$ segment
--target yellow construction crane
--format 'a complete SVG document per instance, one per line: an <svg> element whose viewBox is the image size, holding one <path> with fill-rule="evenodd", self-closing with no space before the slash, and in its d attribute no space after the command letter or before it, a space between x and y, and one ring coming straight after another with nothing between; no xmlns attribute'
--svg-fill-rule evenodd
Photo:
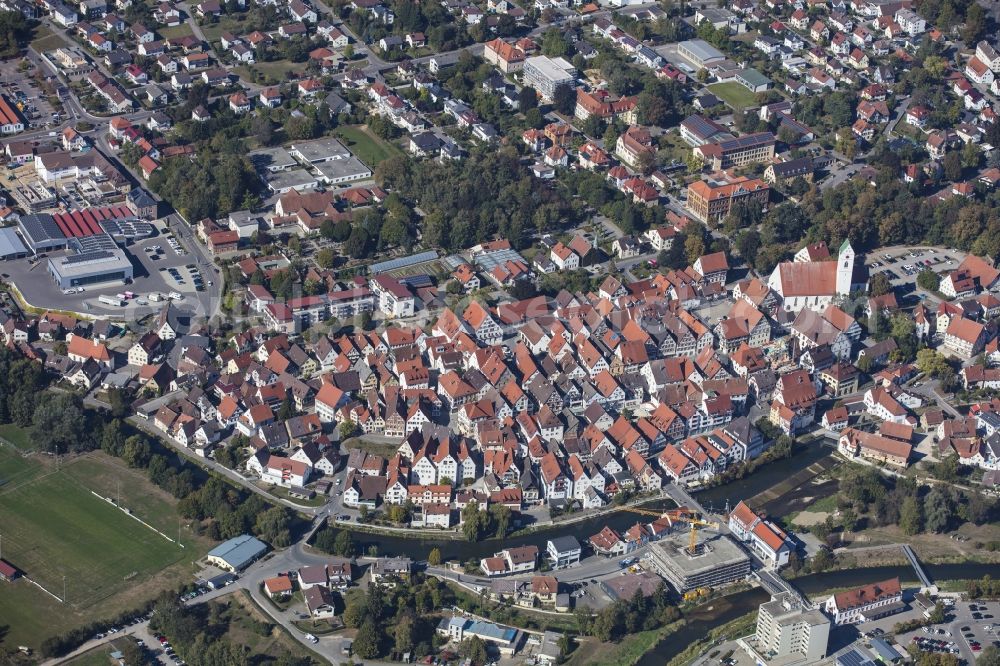
<svg viewBox="0 0 1000 666"><path fill-rule="evenodd" d="M659 511L634 507L625 507L625 510L637 514L659 518L663 517L665 515L663 511Z"/></svg>
<svg viewBox="0 0 1000 666"><path fill-rule="evenodd" d="M717 523L696 518L688 518L687 521L690 525L689 541L688 550L689 554L694 555L697 553L697 533L698 527L708 527L716 530L720 529L719 523Z"/></svg>
<svg viewBox="0 0 1000 666"><path fill-rule="evenodd" d="M721 528L718 523L701 519L696 513L684 507L663 511L658 511L633 507L626 507L625 510L635 513L659 518L666 517L671 527L677 522L687 522L690 526L690 531L688 551L693 555L697 549L697 530L700 526L717 530Z"/></svg>

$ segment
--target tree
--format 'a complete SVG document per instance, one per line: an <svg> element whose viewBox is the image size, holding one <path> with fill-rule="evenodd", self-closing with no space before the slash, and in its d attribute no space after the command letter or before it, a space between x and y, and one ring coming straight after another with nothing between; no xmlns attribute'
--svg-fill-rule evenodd
<svg viewBox="0 0 1000 666"><path fill-rule="evenodd" d="M347 420L340 424L338 430L341 442L359 435L361 430L359 426L352 421Z"/></svg>
<svg viewBox="0 0 1000 666"><path fill-rule="evenodd" d="M490 507L490 511L496 524L496 536L503 539L507 534L512 516L511 510L508 506L501 504L496 504Z"/></svg>
<svg viewBox="0 0 1000 666"><path fill-rule="evenodd" d="M835 149L850 160L854 159L857 149L857 140L854 135L852 128L848 127L844 127L837 131Z"/></svg>
<svg viewBox="0 0 1000 666"><path fill-rule="evenodd" d="M14 57L30 38L31 30L23 14L18 11L0 11L0 57L7 58Z"/></svg>
<svg viewBox="0 0 1000 666"><path fill-rule="evenodd" d="M953 512L953 508L950 496L938 486L933 486L924 499L924 519L926 530L938 533L946 531L950 523Z"/></svg>
<svg viewBox="0 0 1000 666"><path fill-rule="evenodd" d="M892 292L892 285L885 273L877 273L871 277L869 285L869 295L873 297L878 297Z"/></svg>
<svg viewBox="0 0 1000 666"><path fill-rule="evenodd" d="M929 268L925 268L918 273L916 282L919 288L930 292L937 291L940 283L940 279L937 273L933 270Z"/></svg>
<svg viewBox="0 0 1000 666"><path fill-rule="evenodd" d="M352 645L353 650L360 658L367 659L373 659L379 656L381 652L381 640L380 631L373 620L369 618L363 621L359 628Z"/></svg>
<svg viewBox="0 0 1000 666"><path fill-rule="evenodd" d="M460 654L468 658L475 666L481 666L486 663L488 657L485 644L482 639L477 636L473 637L463 642L459 650Z"/></svg>
<svg viewBox="0 0 1000 666"><path fill-rule="evenodd" d="M908 535L915 535L921 532L923 527L923 518L919 501L915 495L909 495L904 500L900 509L900 517L899 524L904 533Z"/></svg>
<svg viewBox="0 0 1000 666"><path fill-rule="evenodd" d="M139 435L134 435L126 439L122 454L122 458L130 467L137 468L143 468L147 466L151 453L151 449L148 441L143 437Z"/></svg>
<svg viewBox="0 0 1000 666"><path fill-rule="evenodd" d="M565 115L573 115L576 104L576 94L575 90L572 86L564 85L556 88L553 97L553 106L556 111Z"/></svg>
<svg viewBox="0 0 1000 666"><path fill-rule="evenodd" d="M349 532L345 531L341 531L337 535L334 542L334 553L339 556L347 558L353 558L356 554L356 547Z"/></svg>
<svg viewBox="0 0 1000 666"><path fill-rule="evenodd" d="M394 647L397 652L403 653L412 650L415 644L415 620L412 614L407 613L398 619L393 633L394 641Z"/></svg>
<svg viewBox="0 0 1000 666"><path fill-rule="evenodd" d="M316 253L315 258L317 265L321 268L328 269L333 267L335 263L336 254L332 248L326 247L321 249Z"/></svg>
<svg viewBox="0 0 1000 666"><path fill-rule="evenodd" d="M518 94L518 107L521 112L525 113L531 109L537 108L537 92L532 86L523 86Z"/></svg>
<svg viewBox="0 0 1000 666"><path fill-rule="evenodd" d="M685 254L688 264L693 264L699 258L705 254L704 228L698 230L697 225L688 225L688 227L694 226L695 228L688 228L684 246Z"/></svg>
<svg viewBox="0 0 1000 666"><path fill-rule="evenodd" d="M982 650L975 662L977 666L1000 666L1000 648L993 645L991 645Z"/></svg>
<svg viewBox="0 0 1000 666"><path fill-rule="evenodd" d="M920 371L934 378L940 379L955 374L947 360L941 353L931 349L921 349L917 354L916 364Z"/></svg>
<svg viewBox="0 0 1000 666"><path fill-rule="evenodd" d="M489 514L479 508L477 503L469 503L462 511L462 518L463 522L462 527L463 533L467 540L471 542L477 541L486 530L489 520Z"/></svg>
<svg viewBox="0 0 1000 666"><path fill-rule="evenodd" d="M440 566L442 562L442 557L441 552L439 548L435 547L429 552L428 557L428 564L431 566Z"/></svg>
<svg viewBox="0 0 1000 666"><path fill-rule="evenodd" d="M559 30L553 28L546 31L543 36L541 46L543 54L550 57L565 57L570 55L570 45Z"/></svg>
<svg viewBox="0 0 1000 666"><path fill-rule="evenodd" d="M962 180L962 165L961 156L959 152L953 150L946 153L942 161L943 172L945 177L949 180L954 182Z"/></svg>

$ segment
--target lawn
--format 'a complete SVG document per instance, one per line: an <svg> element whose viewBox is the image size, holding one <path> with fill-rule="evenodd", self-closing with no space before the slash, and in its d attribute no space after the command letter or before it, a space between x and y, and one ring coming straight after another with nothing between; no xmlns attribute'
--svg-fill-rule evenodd
<svg viewBox="0 0 1000 666"><path fill-rule="evenodd" d="M30 481L37 476L41 470L37 464L28 458L24 457L10 446L0 446L0 496Z"/></svg>
<svg viewBox="0 0 1000 666"><path fill-rule="evenodd" d="M724 101L731 107L735 109L744 109L756 104L756 94L737 82L725 82L715 84L708 86L708 90Z"/></svg>
<svg viewBox="0 0 1000 666"><path fill-rule="evenodd" d="M230 595L227 600L218 603L226 608L219 614L227 623L225 638L236 644L247 646L254 655L264 655L275 658L285 655L301 658L310 658L315 663L319 663L314 653L289 634L283 627L274 624L268 616L253 601L246 590L241 590L238 594ZM264 624L272 627L270 632L262 635L258 630Z"/></svg>
<svg viewBox="0 0 1000 666"><path fill-rule="evenodd" d="M189 578L188 562L198 559L208 548L208 541L183 532L185 548L169 541L90 491L115 498L120 492L121 502L137 516L171 536L179 533L174 500L163 491L151 485L143 475L98 452L57 465L51 458L25 458L6 448L0 448L0 532L3 538L3 557L55 595L62 597L64 578L67 603L63 604L25 580L6 586L0 598L0 640L4 646L28 645L36 648L46 637L99 618L111 618L121 611L137 607L163 589Z"/></svg>
<svg viewBox="0 0 1000 666"><path fill-rule="evenodd" d="M31 441L29 432L25 429L14 424L0 425L0 440L8 443L22 451L32 451L36 448Z"/></svg>
<svg viewBox="0 0 1000 666"><path fill-rule="evenodd" d="M110 655L113 651L122 649L131 639L123 638L119 638L111 641L111 642L84 653L68 661L64 662L64 666L107 666L112 663Z"/></svg>
<svg viewBox="0 0 1000 666"><path fill-rule="evenodd" d="M271 80L270 85L279 84L293 78L297 78L305 74L306 63L293 63L287 59L267 62L259 61L252 65L242 65L233 70L243 78L249 81L257 81L253 72L258 72ZM289 71L295 74L291 77L287 76Z"/></svg>
<svg viewBox="0 0 1000 666"><path fill-rule="evenodd" d="M34 34L30 46L40 53L63 47L68 45L67 41L60 36L54 33L48 28L43 25L39 25Z"/></svg>
<svg viewBox="0 0 1000 666"><path fill-rule="evenodd" d="M344 126L337 129L336 134L343 140L345 144L364 164L373 170L381 162L388 158L402 153L400 148L375 136L364 126Z"/></svg>
<svg viewBox="0 0 1000 666"><path fill-rule="evenodd" d="M176 26L161 26L156 28L157 32L165 39L175 39L194 34L191 26L186 23L182 23Z"/></svg>

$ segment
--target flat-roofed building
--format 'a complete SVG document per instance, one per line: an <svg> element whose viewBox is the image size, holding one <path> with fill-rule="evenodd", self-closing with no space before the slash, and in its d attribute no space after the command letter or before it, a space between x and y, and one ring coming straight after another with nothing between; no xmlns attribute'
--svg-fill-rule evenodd
<svg viewBox="0 0 1000 666"><path fill-rule="evenodd" d="M755 634L740 640L740 645L758 664L779 664L786 666L817 663L825 659L828 645L831 621L821 610L805 605L797 595L789 592L782 592L772 597L770 601L760 605Z"/></svg>
<svg viewBox="0 0 1000 666"><path fill-rule="evenodd" d="M771 87L772 81L755 69L749 68L737 72L735 76L735 80L752 92L756 93L765 91Z"/></svg>
<svg viewBox="0 0 1000 666"><path fill-rule="evenodd" d="M109 242L100 245L90 244L86 246L80 244L79 239L73 239L70 246L79 245L75 253L65 256L48 259L47 265L49 274L61 289L66 289L93 284L120 282L124 284L133 278L133 266L125 252L118 248L110 236L102 234ZM88 241L96 237L88 237Z"/></svg>
<svg viewBox="0 0 1000 666"><path fill-rule="evenodd" d="M532 87L545 99L551 101L559 88L565 86L571 86L575 83L576 70L569 62L562 58L550 58L543 55L525 59L523 70L523 84Z"/></svg>
<svg viewBox="0 0 1000 666"><path fill-rule="evenodd" d="M715 588L745 579L751 572L750 557L727 536L702 532L698 534L697 545L694 555L688 551L688 534L681 532L649 545L651 561L654 567L680 594L699 588Z"/></svg>

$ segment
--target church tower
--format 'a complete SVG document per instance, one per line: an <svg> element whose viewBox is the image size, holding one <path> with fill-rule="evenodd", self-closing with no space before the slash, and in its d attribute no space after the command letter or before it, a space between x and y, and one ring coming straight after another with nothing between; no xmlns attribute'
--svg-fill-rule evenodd
<svg viewBox="0 0 1000 666"><path fill-rule="evenodd" d="M845 239L838 251L836 281L836 291L837 295L848 295L851 289L854 268L855 254L849 240Z"/></svg>

